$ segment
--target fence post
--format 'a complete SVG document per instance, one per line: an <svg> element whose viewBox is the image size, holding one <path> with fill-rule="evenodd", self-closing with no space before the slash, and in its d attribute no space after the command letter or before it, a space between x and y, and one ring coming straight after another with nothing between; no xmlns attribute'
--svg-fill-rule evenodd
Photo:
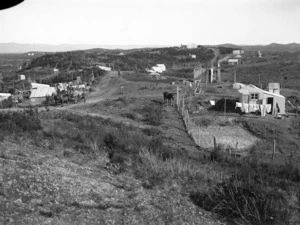
<svg viewBox="0 0 300 225"><path fill-rule="evenodd" d="M276 145L276 141L274 138L273 143L273 148L272 159L272 163L274 160L275 153Z"/></svg>
<svg viewBox="0 0 300 225"><path fill-rule="evenodd" d="M214 145L214 149L218 148L217 147L216 137L214 135L213 139Z"/></svg>
<svg viewBox="0 0 300 225"><path fill-rule="evenodd" d="M200 147L200 126L198 126L198 144Z"/></svg>
<svg viewBox="0 0 300 225"><path fill-rule="evenodd" d="M184 115L185 106L184 97L182 98L183 102L182 111L182 115Z"/></svg>
<svg viewBox="0 0 300 225"><path fill-rule="evenodd" d="M179 106L179 86L177 86L177 109Z"/></svg>
<svg viewBox="0 0 300 225"><path fill-rule="evenodd" d="M224 109L224 116L226 116L226 98L225 96Z"/></svg>

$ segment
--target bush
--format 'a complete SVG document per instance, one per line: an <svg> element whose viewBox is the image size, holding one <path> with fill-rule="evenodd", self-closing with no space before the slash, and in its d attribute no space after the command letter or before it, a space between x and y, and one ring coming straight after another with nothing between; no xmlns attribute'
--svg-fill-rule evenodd
<svg viewBox="0 0 300 225"><path fill-rule="evenodd" d="M282 193L275 191L271 191L254 185L250 186L241 180L234 179L229 182L223 183L213 188L208 194L196 193L192 193L190 197L195 204L200 206L205 209L211 211L218 213L229 218L241 218L246 222L252 224L286 224L288 215L287 203Z"/></svg>
<svg viewBox="0 0 300 225"><path fill-rule="evenodd" d="M207 126L211 125L212 121L212 119L208 118L204 118L206 117L202 118L198 121L196 121L196 123L198 126L209 127Z"/></svg>
<svg viewBox="0 0 300 225"><path fill-rule="evenodd" d="M14 103L11 97L7 98L9 99L4 99L1 103L2 108L12 108L14 105Z"/></svg>
<svg viewBox="0 0 300 225"><path fill-rule="evenodd" d="M143 107L142 112L144 116L144 122L148 124L149 125L157 126L161 125L162 121L162 106L155 103L150 103L150 104Z"/></svg>
<svg viewBox="0 0 300 225"><path fill-rule="evenodd" d="M34 132L41 129L41 122L32 108L28 111L24 111L23 113L16 112L3 114L0 114L0 129L1 131L5 131L9 133L30 132Z"/></svg>

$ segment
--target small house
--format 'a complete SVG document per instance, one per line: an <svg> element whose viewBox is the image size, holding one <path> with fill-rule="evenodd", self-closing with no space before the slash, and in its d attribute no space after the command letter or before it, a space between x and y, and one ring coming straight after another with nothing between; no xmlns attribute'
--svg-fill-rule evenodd
<svg viewBox="0 0 300 225"><path fill-rule="evenodd" d="M157 64L150 69L146 69L146 71L152 73L152 72L157 73L161 73L165 71L166 71L166 66L163 64Z"/></svg>
<svg viewBox="0 0 300 225"><path fill-rule="evenodd" d="M112 69L110 67L102 66L98 65L98 68L105 71L111 71Z"/></svg>
<svg viewBox="0 0 300 225"><path fill-rule="evenodd" d="M56 76L57 75L59 74L59 69L55 68L54 67L53 72Z"/></svg>
<svg viewBox="0 0 300 225"><path fill-rule="evenodd" d="M195 43L189 43L188 45L187 43L187 48L190 49L192 49L197 48L197 44Z"/></svg>
<svg viewBox="0 0 300 225"><path fill-rule="evenodd" d="M238 90L240 94L239 98L239 102L248 104L265 105L270 104L271 106L271 113L275 115L277 111L279 115L280 114L285 114L285 97L281 95L276 93L263 90L255 86L250 84L251 85L246 85L241 88Z"/></svg>
<svg viewBox="0 0 300 225"><path fill-rule="evenodd" d="M26 76L22 74L19 74L18 77L19 80L25 80L26 78Z"/></svg>
<svg viewBox="0 0 300 225"><path fill-rule="evenodd" d="M4 100L9 98L11 95L10 93L0 93L0 102Z"/></svg>
<svg viewBox="0 0 300 225"><path fill-rule="evenodd" d="M236 55L243 55L244 54L244 50L233 50L233 53L231 54Z"/></svg>
<svg viewBox="0 0 300 225"><path fill-rule="evenodd" d="M191 54L190 52L189 57L192 59L196 59L197 56L195 54Z"/></svg>
<svg viewBox="0 0 300 225"><path fill-rule="evenodd" d="M238 65L240 63L240 59L238 58L232 58L228 59L228 64L231 65Z"/></svg>

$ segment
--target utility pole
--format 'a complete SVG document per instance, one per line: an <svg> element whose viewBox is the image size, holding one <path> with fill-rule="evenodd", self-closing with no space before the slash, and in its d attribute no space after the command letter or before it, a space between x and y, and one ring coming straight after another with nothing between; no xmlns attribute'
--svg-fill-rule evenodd
<svg viewBox="0 0 300 225"><path fill-rule="evenodd" d="M234 83L236 83L236 69L234 72Z"/></svg>
<svg viewBox="0 0 300 225"><path fill-rule="evenodd" d="M260 73L258 73L259 79L259 84L260 88L262 88L261 81Z"/></svg>
<svg viewBox="0 0 300 225"><path fill-rule="evenodd" d="M204 90L207 90L208 77L208 76L207 72L205 77L206 79L205 83L206 81L206 89Z"/></svg>
<svg viewBox="0 0 300 225"><path fill-rule="evenodd" d="M225 96L224 107L224 116L226 116L226 98Z"/></svg>

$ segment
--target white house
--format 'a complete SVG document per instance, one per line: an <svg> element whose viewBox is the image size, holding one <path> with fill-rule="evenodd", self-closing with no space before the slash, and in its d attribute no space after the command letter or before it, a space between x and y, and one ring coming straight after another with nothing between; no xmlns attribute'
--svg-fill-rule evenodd
<svg viewBox="0 0 300 225"><path fill-rule="evenodd" d="M102 66L98 65L98 68L103 70L106 71L111 71L111 68L110 67Z"/></svg>
<svg viewBox="0 0 300 225"><path fill-rule="evenodd" d="M190 52L189 56L190 58L195 59L196 59L197 56L195 54L191 54Z"/></svg>
<svg viewBox="0 0 300 225"><path fill-rule="evenodd" d="M270 113L275 114L276 114L276 112L280 114L285 114L285 97L281 95L276 93L263 90L255 86L250 84L251 85L247 85L243 86L238 90L240 94L239 98L239 102L243 104L254 105L254 106L259 105L270 105ZM251 112L250 109L249 112Z"/></svg>
<svg viewBox="0 0 300 225"><path fill-rule="evenodd" d="M190 43L186 45L188 49L190 49L197 48L197 44L195 43Z"/></svg>
<svg viewBox="0 0 300 225"><path fill-rule="evenodd" d="M4 99L8 99L11 95L10 93L0 93L0 102L4 100Z"/></svg>
<svg viewBox="0 0 300 225"><path fill-rule="evenodd" d="M18 76L19 80L25 80L26 78L26 76L22 74L21 74Z"/></svg>
<svg viewBox="0 0 300 225"><path fill-rule="evenodd" d="M157 73L161 73L165 71L166 71L166 66L163 64L157 64L150 69L146 69L146 71L152 73L152 72Z"/></svg>
<svg viewBox="0 0 300 225"><path fill-rule="evenodd" d="M55 68L53 70L54 74L58 75L59 71L59 69Z"/></svg>
<svg viewBox="0 0 300 225"><path fill-rule="evenodd" d="M236 55L243 55L244 54L244 50L233 50L233 53L231 54Z"/></svg>
<svg viewBox="0 0 300 225"><path fill-rule="evenodd" d="M238 58L230 58L232 59L228 59L228 64L231 65L238 65L240 63L240 59Z"/></svg>

